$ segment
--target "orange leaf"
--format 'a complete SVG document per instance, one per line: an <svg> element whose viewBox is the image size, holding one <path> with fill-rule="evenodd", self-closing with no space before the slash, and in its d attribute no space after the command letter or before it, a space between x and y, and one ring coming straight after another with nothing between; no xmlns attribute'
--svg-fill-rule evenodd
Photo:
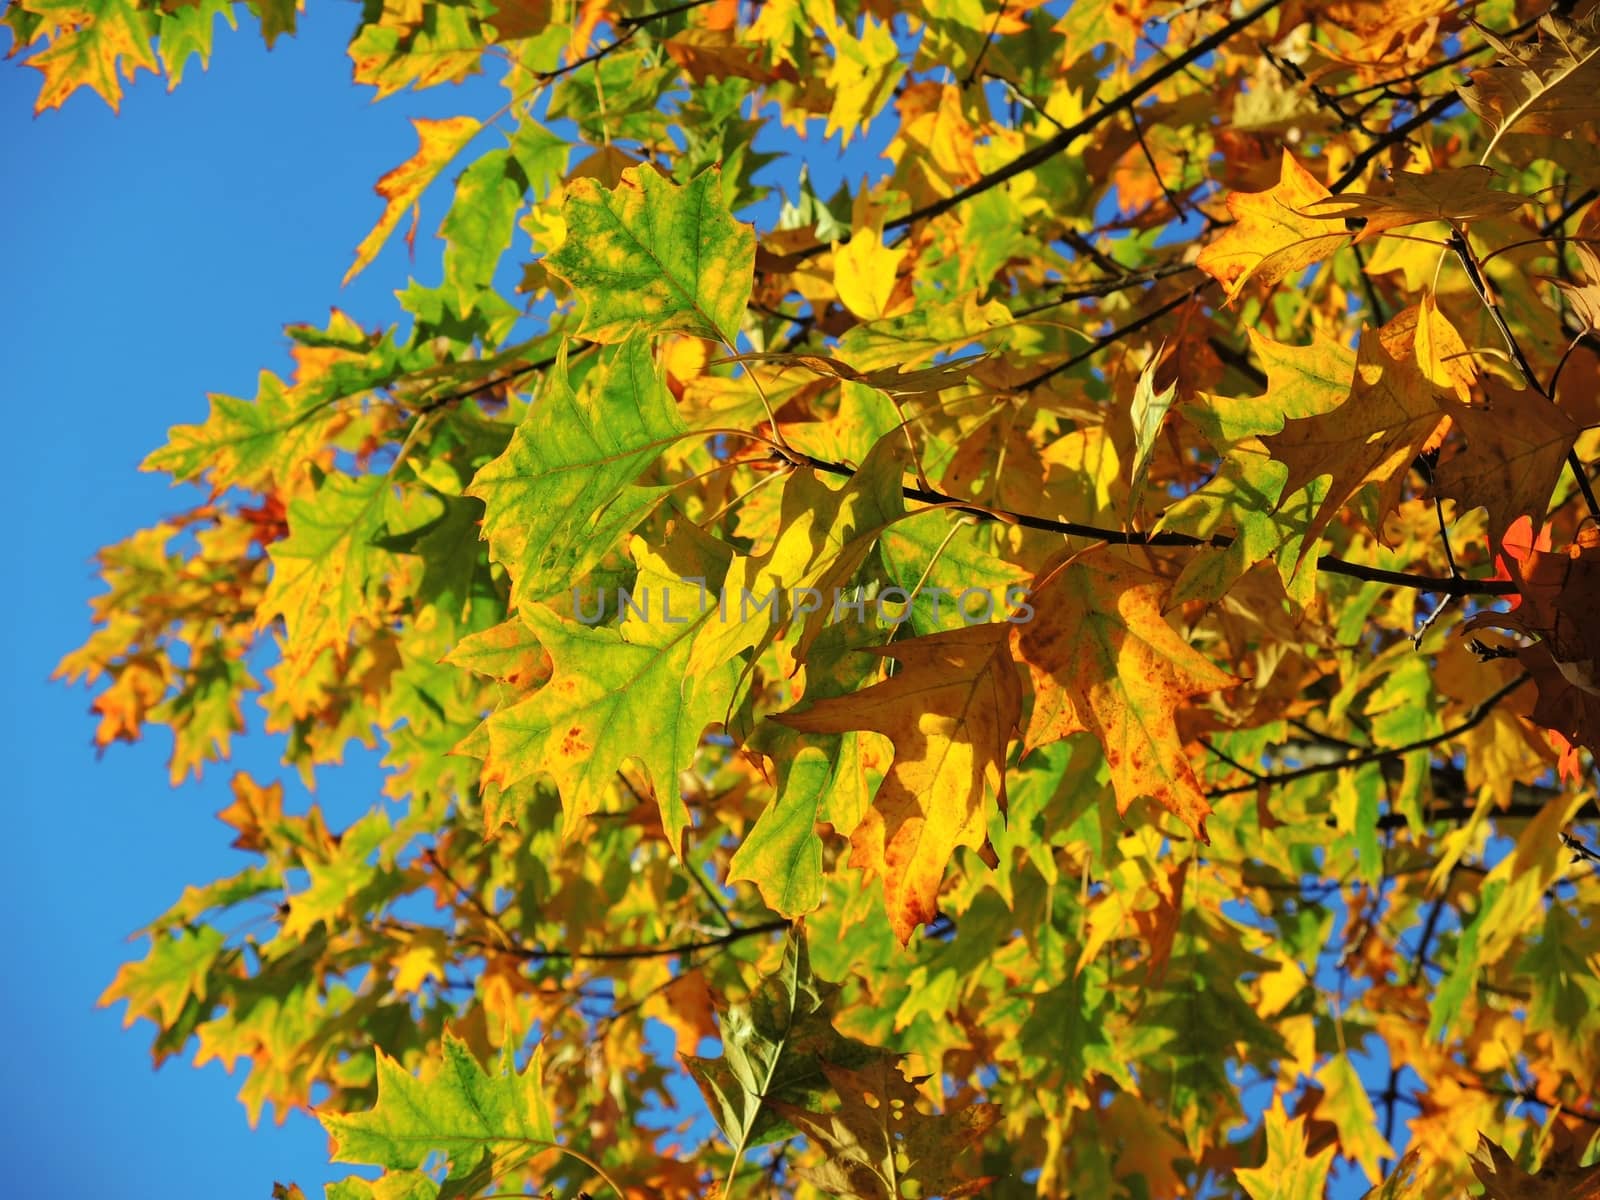
<svg viewBox="0 0 1600 1200"><path fill-rule="evenodd" d="M1031 602L1038 615L1034 621L1017 627L1016 650L1031 674L1036 699L1024 743L1029 749L1081 731L1092 732L1104 748L1121 814L1140 796L1149 796L1182 819L1196 835L1205 840L1204 820L1210 810L1177 731L1176 714L1191 697L1233 685L1238 681L1188 645L1161 616L1169 587L1163 579L1101 551L1091 551L1046 574L1034 587Z"/></svg>
<svg viewBox="0 0 1600 1200"><path fill-rule="evenodd" d="M1021 715L1021 687L1008 646L1009 624L985 624L937 633L873 650L902 664L895 676L854 694L822 700L803 711L780 714L773 718L799 731L821 733L873 730L888 736L895 746L894 759L866 816L853 834L851 864L883 874L889 918L902 945L916 927L937 916L937 895L948 860L959 844L978 849L986 841L986 792L994 792L1003 804L1005 753Z"/></svg>
<svg viewBox="0 0 1600 1200"><path fill-rule="evenodd" d="M1226 200L1235 224L1201 251L1196 265L1225 285L1229 302L1236 298L1249 278L1258 277L1272 285L1294 272L1330 256L1350 239L1344 233L1329 233L1327 222L1303 214L1302 209L1331 195L1326 188L1294 160L1286 148L1279 183L1264 193L1231 193Z"/></svg>
<svg viewBox="0 0 1600 1200"><path fill-rule="evenodd" d="M399 223L408 207L415 205L428 185L483 126L475 117L456 117L440 120L417 118L412 122L418 133L420 144L417 154L383 176L374 188L386 202L385 211L373 229L357 247L355 260L342 281L346 285L370 264Z"/></svg>

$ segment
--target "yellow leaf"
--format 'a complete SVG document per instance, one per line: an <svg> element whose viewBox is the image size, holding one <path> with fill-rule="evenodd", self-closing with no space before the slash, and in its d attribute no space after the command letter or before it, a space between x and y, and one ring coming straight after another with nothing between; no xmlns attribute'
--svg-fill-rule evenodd
<svg viewBox="0 0 1600 1200"><path fill-rule="evenodd" d="M1258 277L1272 285L1294 272L1330 256L1348 241L1348 235L1328 232L1328 224L1301 211L1331 193L1285 150L1279 183L1264 193L1231 193L1226 200L1235 224L1201 251L1196 264L1226 287L1229 302L1236 298L1249 278Z"/></svg>
<svg viewBox="0 0 1600 1200"><path fill-rule="evenodd" d="M429 979L444 980L444 963L451 955L442 929L421 929L411 940L395 960L394 989L401 994L414 994L420 991L423 984Z"/></svg>
<svg viewBox="0 0 1600 1200"><path fill-rule="evenodd" d="M1178 711L1191 697L1232 685L1236 680L1187 644L1161 616L1168 585L1158 577L1100 551L1091 551L1047 573L1034 587L1030 600L1036 619L1017 626L1016 650L1031 674L1036 701L1024 744L1030 749L1084 730L1093 733L1104 749L1121 814L1141 795L1155 799L1204 840L1204 819L1210 811L1175 724Z"/></svg>
<svg viewBox="0 0 1600 1200"><path fill-rule="evenodd" d="M1282 432L1262 438L1274 458L1289 468L1281 496L1289 497L1320 476L1332 476L1331 484L1305 535L1300 555L1305 556L1342 506L1367 482L1380 484L1379 516L1394 510L1406 471L1444 418L1435 400L1435 388L1407 344L1369 330L1363 333L1358 349L1355 376L1348 399L1329 413L1287 421Z"/></svg>
<svg viewBox="0 0 1600 1200"><path fill-rule="evenodd" d="M456 117L440 120L422 118L412 119L421 143L417 154L383 176L374 188L386 202L385 210L377 224L357 248L355 260L342 281L347 284L370 264L400 221L407 208L415 205L428 185L482 127L477 118Z"/></svg>
<svg viewBox="0 0 1600 1200"><path fill-rule="evenodd" d="M937 916L937 896L947 862L959 844L977 849L986 842L987 791L1003 800L1006 751L1021 714L1021 688L1007 643L1010 626L996 623L949 630L873 650L900 662L900 669L890 679L850 695L822 700L802 711L779 714L773 718L801 732L836 733L866 729L885 734L895 744L894 760L869 810L852 837L851 864L882 874L891 925L903 945L914 929Z"/></svg>
<svg viewBox="0 0 1600 1200"><path fill-rule="evenodd" d="M884 246L881 233L874 229L856 231L849 242L834 249L835 283L841 302L855 315L865 320L875 320L906 311L910 308L910 295L905 293L896 303L894 296L898 269L907 252L904 246L889 248Z"/></svg>
<svg viewBox="0 0 1600 1200"><path fill-rule="evenodd" d="M1308 1155L1308 1141L1305 1115L1288 1120L1280 1097L1275 1096L1273 1106L1267 1113L1263 1122L1267 1144L1266 1162L1260 1167L1236 1170L1235 1175L1238 1183L1253 1200L1321 1200L1334 1153L1331 1145L1313 1157Z"/></svg>

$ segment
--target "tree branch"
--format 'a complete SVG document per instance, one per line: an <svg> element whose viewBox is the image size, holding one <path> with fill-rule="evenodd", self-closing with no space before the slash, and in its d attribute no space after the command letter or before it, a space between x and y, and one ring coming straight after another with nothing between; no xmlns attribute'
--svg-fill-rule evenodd
<svg viewBox="0 0 1600 1200"><path fill-rule="evenodd" d="M988 507L930 489L914 486L901 486L904 498L939 507L954 509L977 518L1123 546L1228 548L1235 539L1223 534L1202 537L1169 531L1154 532L1119 530ZM1449 595L1507 595L1516 593L1516 585L1508 580L1449 578L1395 571L1351 562L1330 554L1317 558L1317 570L1330 574ZM846 478L855 475L854 468L791 448L773 453L791 464Z"/></svg>
<svg viewBox="0 0 1600 1200"><path fill-rule="evenodd" d="M1131 110L1139 100L1194 62L1208 54L1279 6L1284 0L1264 0L1145 77L1117 97L1001 167L951 195L930 203L885 223L883 232L888 233L940 215L1055 157L1066 150L1077 140L1117 114ZM790 256L797 261L810 258L831 248L831 243L817 243Z"/></svg>
<svg viewBox="0 0 1600 1200"><path fill-rule="evenodd" d="M1215 790L1206 794L1211 797L1219 797L1250 792L1261 786L1276 786L1320 774L1376 763L1403 756L1408 753L1438 745L1474 728L1488 716L1496 704L1532 678L1524 672L1486 698L1473 708L1460 724L1437 734L1395 747L1373 749L1347 758L1312 764L1293 770L1260 776L1248 783Z"/></svg>

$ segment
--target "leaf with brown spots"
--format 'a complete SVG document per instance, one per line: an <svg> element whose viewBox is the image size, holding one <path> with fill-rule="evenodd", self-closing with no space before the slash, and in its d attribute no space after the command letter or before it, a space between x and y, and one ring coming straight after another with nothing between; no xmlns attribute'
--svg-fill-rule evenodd
<svg viewBox="0 0 1600 1200"><path fill-rule="evenodd" d="M1049 571L1035 583L1030 601L1038 616L1015 629L1016 651L1032 677L1035 702L1024 740L1028 750L1084 730L1093 733L1105 752L1120 812L1124 813L1138 797L1147 795L1178 816L1203 840L1205 816L1211 811L1178 734L1176 714L1192 698L1238 682L1186 643L1161 615L1169 587L1165 581L1102 550L1089 551Z"/></svg>
<svg viewBox="0 0 1600 1200"><path fill-rule="evenodd" d="M824 699L803 710L778 714L773 718L795 729L819 734L872 729L892 739L895 756L866 816L853 834L851 864L882 874L891 925L900 941L906 943L914 929L937 916L937 896L946 865L958 844L980 849L986 841L989 793L1004 801L1005 756L1021 715L1021 687L1008 645L1009 624L984 624L929 635L873 650L901 664L893 677L851 695Z"/></svg>
<svg viewBox="0 0 1600 1200"><path fill-rule="evenodd" d="M706 727L724 718L733 691L734 667L730 662L695 675L688 671L689 646L698 622L685 623L672 639L656 645L625 623L620 629L589 627L561 617L542 604L524 607L521 616L549 654L554 668L550 681L525 698L492 714L487 721L489 748L481 778L505 787L541 772L550 775L561 792L567 837L578 836L623 766L634 760L642 764L654 789L669 841L678 853L689 817L680 793L678 773L689 767Z"/></svg>

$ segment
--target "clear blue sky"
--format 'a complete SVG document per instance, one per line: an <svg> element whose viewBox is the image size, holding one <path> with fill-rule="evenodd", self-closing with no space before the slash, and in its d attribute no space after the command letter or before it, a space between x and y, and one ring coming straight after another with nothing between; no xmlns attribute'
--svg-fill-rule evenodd
<svg viewBox="0 0 1600 1200"><path fill-rule="evenodd" d="M147 73L128 92L119 117L87 91L35 120L38 72L0 63L0 146L4 147L6 242L0 324L7 336L1 393L17 436L8 458L19 472L4 587L5 702L11 761L21 763L20 787L12 786L3 903L14 924L0 971L0 1024L9 1034L0 1067L6 1117L0 1128L6 1195L183 1199L266 1198L275 1179L298 1181L312 1195L348 1169L329 1166L321 1127L303 1114L252 1133L235 1095L243 1079L176 1060L152 1072L148 1023L123 1031L120 1011L94 1005L121 961L144 954L126 935L170 905L186 883L208 881L245 863L214 813L225 804L234 766L286 782L292 804L306 801L295 778L280 771L276 744L258 733L235 758L176 792L166 782L167 733L157 729L136 747L117 745L96 761L86 691L47 681L59 657L88 634L94 550L194 501L136 466L174 423L203 419L208 390L253 396L258 369L288 370L284 322L322 322L334 303L368 325L392 321L411 266L399 240L348 290L338 286L355 246L382 210L372 183L416 149L407 116L492 112L495 88L489 81L371 104L370 90L353 87L343 50L357 10L314 5L299 36L266 52L248 14L235 34L221 25L211 71L193 71L173 94ZM371 760L323 776L318 798L340 819L364 810L377 796ZM437 282L437 244L418 237L417 275Z"/></svg>

